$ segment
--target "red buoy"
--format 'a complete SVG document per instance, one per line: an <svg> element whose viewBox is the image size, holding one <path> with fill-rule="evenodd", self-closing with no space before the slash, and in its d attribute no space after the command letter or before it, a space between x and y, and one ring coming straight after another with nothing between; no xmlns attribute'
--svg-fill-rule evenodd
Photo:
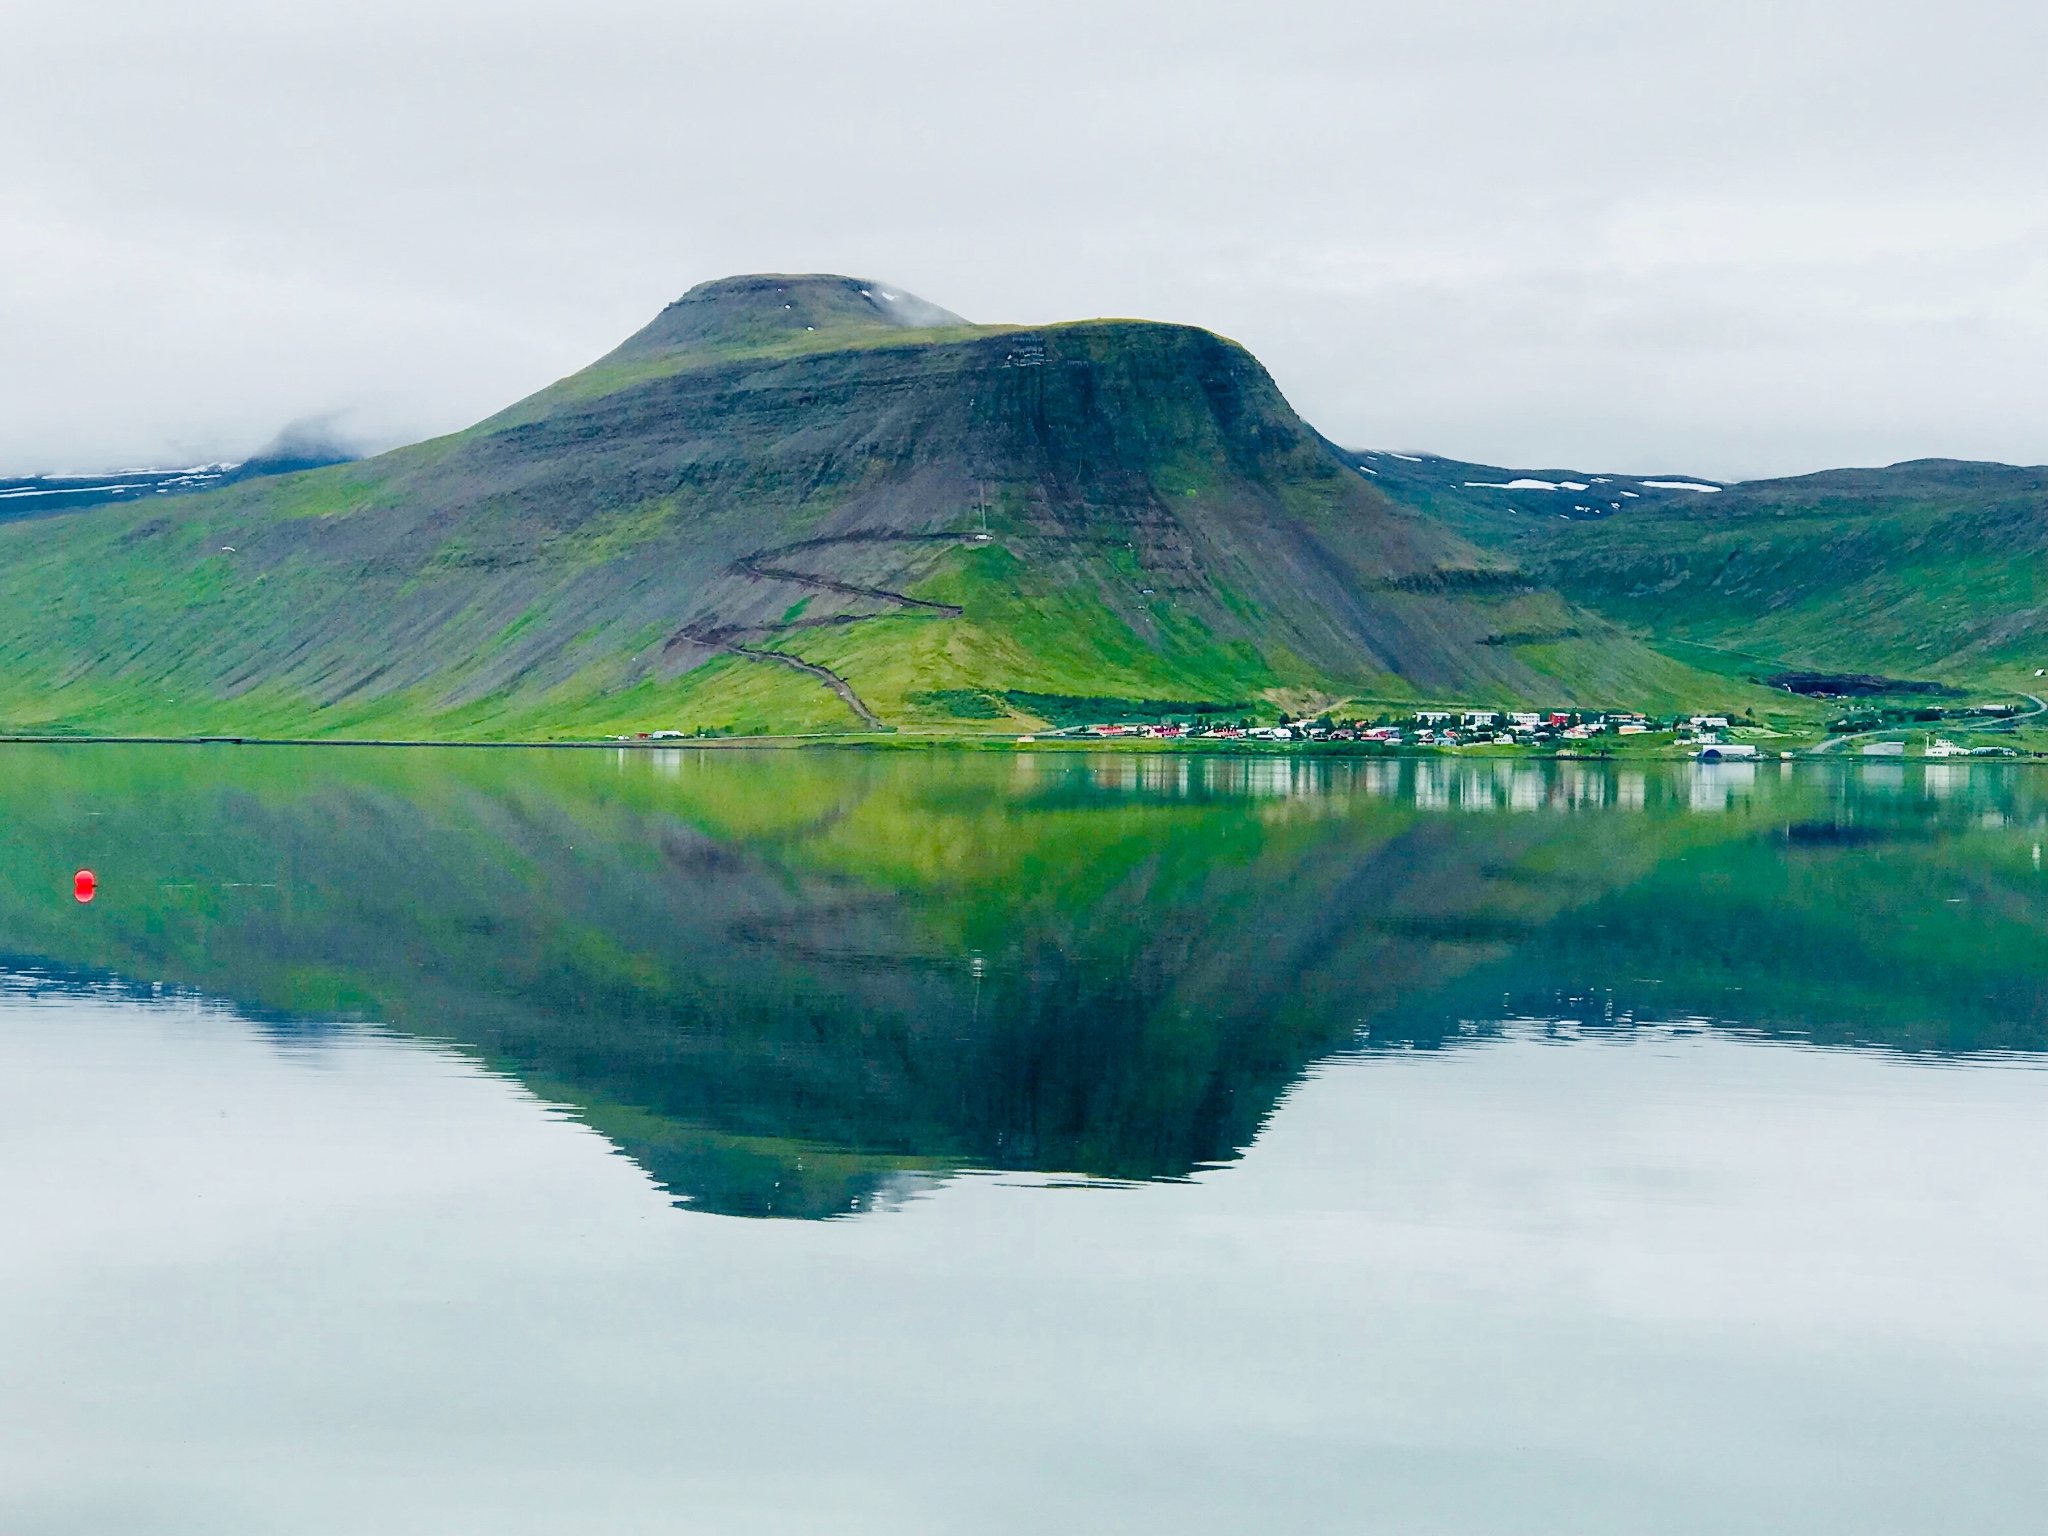
<svg viewBox="0 0 2048 1536"><path fill-rule="evenodd" d="M74 896L79 903L90 903L96 894L96 877L90 869L79 869L74 876Z"/></svg>

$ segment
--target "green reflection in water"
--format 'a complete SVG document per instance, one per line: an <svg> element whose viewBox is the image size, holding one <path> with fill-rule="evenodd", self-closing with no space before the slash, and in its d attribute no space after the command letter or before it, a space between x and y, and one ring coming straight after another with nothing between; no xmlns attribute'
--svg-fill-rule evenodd
<svg viewBox="0 0 2048 1536"><path fill-rule="evenodd" d="M1954 764L1615 769L1598 764L825 752L523 752L98 747L9 749L0 759L0 944L24 966L202 990L302 1034L341 1017L462 1044L592 1125L691 1206L737 1214L819 1217L868 1209L960 1167L1035 1170L1118 1179L1174 1178L1239 1154L1299 1074L1335 1050L1437 1047L1526 1017L1622 1031L1655 1020L1918 1051L2043 1050L2048 910L2039 856L2048 803L2033 769ZM69 876L87 864L102 882L90 908L72 901Z"/></svg>

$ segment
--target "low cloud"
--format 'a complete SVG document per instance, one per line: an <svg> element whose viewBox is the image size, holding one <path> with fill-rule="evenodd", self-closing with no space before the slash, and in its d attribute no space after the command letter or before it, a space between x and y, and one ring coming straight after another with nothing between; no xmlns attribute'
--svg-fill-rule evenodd
<svg viewBox="0 0 2048 1536"><path fill-rule="evenodd" d="M343 412L331 412L297 419L288 424L244 463L244 470L266 473L276 473L352 461L365 455L367 447L339 426Z"/></svg>

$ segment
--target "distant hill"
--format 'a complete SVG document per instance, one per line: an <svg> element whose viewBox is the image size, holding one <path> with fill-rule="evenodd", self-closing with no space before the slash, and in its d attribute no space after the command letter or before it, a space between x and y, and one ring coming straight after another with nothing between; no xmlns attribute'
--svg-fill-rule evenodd
<svg viewBox="0 0 2048 1536"><path fill-rule="evenodd" d="M0 724L19 729L479 738L574 736L649 729L779 731L895 726L1005 729L1055 717L1066 699L1301 708L1339 700L1724 705L1784 698L1678 664L1554 587L1516 544L1445 507L1416 506L1300 420L1256 361L1234 342L1188 327L1109 319L1045 327L977 326L889 285L836 276L758 275L700 285L595 364L464 432L352 463L0 527Z"/></svg>
<svg viewBox="0 0 2048 1536"><path fill-rule="evenodd" d="M153 497L184 494L225 485L239 467L223 462L172 469L141 469L94 474L41 475L0 478L0 519L36 518L119 502L136 502Z"/></svg>
<svg viewBox="0 0 2048 1536"><path fill-rule="evenodd" d="M248 480L352 461L358 455L319 434L288 428L268 446L245 461L210 463L178 468L145 468L95 473L0 477L0 520L36 518L120 502L134 503L157 497L186 495Z"/></svg>
<svg viewBox="0 0 2048 1536"><path fill-rule="evenodd" d="M1690 506L1697 498L1721 492L1721 484L1685 474L1631 476L1562 469L1514 469L1429 455L1398 453L1385 450L1348 450L1344 456L1396 503L1426 513L1482 547L1514 551L1553 534L1553 523L1601 519L1643 505Z"/></svg>
<svg viewBox="0 0 2048 1536"><path fill-rule="evenodd" d="M1399 503L1432 516L1563 594L1683 659L1735 674L1806 670L1868 672L1968 686L2033 684L2034 669L2048 666L2048 468L1936 459L1721 485L1681 475L1643 477L1556 470L1515 470L1426 456L1354 451L1349 454Z"/></svg>

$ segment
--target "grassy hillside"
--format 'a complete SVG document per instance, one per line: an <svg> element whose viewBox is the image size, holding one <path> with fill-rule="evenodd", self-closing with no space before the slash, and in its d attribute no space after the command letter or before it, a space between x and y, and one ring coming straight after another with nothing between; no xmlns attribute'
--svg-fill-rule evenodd
<svg viewBox="0 0 2048 1536"><path fill-rule="evenodd" d="M0 527L0 726L8 730L494 739L583 737L632 730L832 731L879 725L982 730L1035 723L1016 696L1113 696L1291 708L1340 699L1737 706L1770 696L1664 656L1433 517L1399 505L1294 414L1257 361L1229 341L1185 327L1105 320L1044 328L978 327L901 292L846 278L749 277L702 285L597 364L465 432L370 459L132 507L121 504ZM997 719L962 720L961 697L1002 700Z"/></svg>
<svg viewBox="0 0 2048 1536"><path fill-rule="evenodd" d="M1802 670L1861 672L1939 681L1961 689L2029 686L2037 668L2048 667L2048 469L1940 460L1741 483L1703 492L1653 485L1644 479L1566 471L1517 471L1440 459L1359 453L1352 459L1370 468L1398 501L1439 518L1583 604L1679 658L1739 675Z"/></svg>

